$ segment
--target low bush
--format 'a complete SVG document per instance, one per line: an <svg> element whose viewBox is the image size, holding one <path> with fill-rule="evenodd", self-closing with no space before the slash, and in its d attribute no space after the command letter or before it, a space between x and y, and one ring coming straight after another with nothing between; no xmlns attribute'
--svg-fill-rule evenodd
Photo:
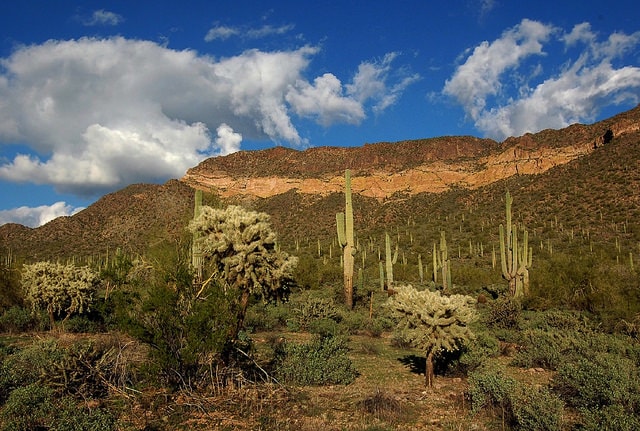
<svg viewBox="0 0 640 431"><path fill-rule="evenodd" d="M339 322L341 318L340 314L333 300L325 298L309 297L306 300L299 303L295 306L295 313L298 320L299 327L303 330L307 330L313 322L322 319L327 320L331 320L335 322Z"/></svg>
<svg viewBox="0 0 640 431"><path fill-rule="evenodd" d="M110 413L103 409L94 409L90 410L80 405L70 396L59 398L52 389L45 385L38 383L35 383L15 389L9 396L0 413L1 431L28 431L39 430L62 431L110 431L116 429L116 420Z"/></svg>
<svg viewBox="0 0 640 431"><path fill-rule="evenodd" d="M286 328L288 323L295 318L291 308L292 307L277 304L273 304L261 302L248 308L244 323L246 329L251 332L264 331L271 331Z"/></svg>
<svg viewBox="0 0 640 431"><path fill-rule="evenodd" d="M276 346L274 353L274 373L277 379L285 383L301 385L350 384L356 379L357 372L348 356L347 342L343 338L331 336L316 336L309 343L300 344L283 341Z"/></svg>
<svg viewBox="0 0 640 431"><path fill-rule="evenodd" d="M560 431L562 427L562 422L564 406L562 400L555 394L544 388L538 388L518 382L514 379L505 375L503 369L495 368L482 368L470 374L469 382L472 412L476 413L483 409L487 409L493 414L499 414L502 419L503 423L507 423L515 429L525 431Z"/></svg>
<svg viewBox="0 0 640 431"><path fill-rule="evenodd" d="M30 310L19 306L13 306L4 311L0 317L0 332L17 333L33 330L37 327L37 319Z"/></svg>
<svg viewBox="0 0 640 431"><path fill-rule="evenodd" d="M476 413L483 409L488 409L492 410L498 408L503 412L507 410L509 405L510 397L518 383L512 378L506 376L503 369L484 367L469 374L469 393L471 400L471 406L472 412Z"/></svg>
<svg viewBox="0 0 640 431"><path fill-rule="evenodd" d="M515 429L523 431L558 431L562 430L564 404L558 396L545 388L538 388L528 385L517 385L514 391L509 396L511 411L511 423Z"/></svg>
<svg viewBox="0 0 640 431"><path fill-rule="evenodd" d="M509 297L502 297L490 304L484 319L487 326L493 328L512 329L516 329L519 327L522 308L520 302Z"/></svg>
<svg viewBox="0 0 640 431"><path fill-rule="evenodd" d="M374 394L366 397L360 402L360 407L367 413L379 420L387 422L395 422L407 416L407 409L406 404L378 389L377 389Z"/></svg>
<svg viewBox="0 0 640 431"><path fill-rule="evenodd" d="M566 361L558 370L558 374L555 380L554 389L572 406L578 408L592 409L604 406L621 406L629 413L640 413L640 372L632 360L614 354L606 353L595 353L588 357L580 358L575 361Z"/></svg>
<svg viewBox="0 0 640 431"><path fill-rule="evenodd" d="M599 408L580 409L581 414L580 429L584 431L600 431L604 430L627 431L636 431L640 429L640 417L636 414L630 414L622 405L612 405Z"/></svg>
<svg viewBox="0 0 640 431"><path fill-rule="evenodd" d="M457 374L467 374L477 369L485 364L489 358L497 357L500 353L500 344L497 338L488 332L477 331L475 338L463 346L459 353L458 358L452 361L448 367L450 372Z"/></svg>
<svg viewBox="0 0 640 431"><path fill-rule="evenodd" d="M527 330L520 333L518 343L522 347L516 354L512 362L512 365L525 368L539 367L555 371L572 348L574 338L565 333L555 332L550 332L539 330Z"/></svg>
<svg viewBox="0 0 640 431"><path fill-rule="evenodd" d="M43 430L49 429L54 419L57 410L53 402L54 398L53 392L49 387L37 383L33 383L26 386L17 388L11 392L0 412L0 417L2 425L2 431L20 431Z"/></svg>

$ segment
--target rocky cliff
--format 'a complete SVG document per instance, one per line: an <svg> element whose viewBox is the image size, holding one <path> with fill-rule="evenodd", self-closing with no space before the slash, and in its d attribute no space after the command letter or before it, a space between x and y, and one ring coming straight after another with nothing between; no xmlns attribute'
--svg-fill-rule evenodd
<svg viewBox="0 0 640 431"><path fill-rule="evenodd" d="M193 187L216 192L225 197L267 198L294 190L300 193L325 195L342 191L344 169L349 168L352 172L352 188L354 193L382 200L398 192L411 194L444 192L456 188L473 190L515 175L536 175L585 155L614 138L627 133L637 132L640 126L637 120L640 107L631 111L593 125L576 124L561 130L549 130L508 139L501 143L469 136L437 138L389 143L367 144L360 147L326 147L312 148L302 151L281 147L258 151L243 151L227 156L208 159L188 171L181 181Z"/></svg>

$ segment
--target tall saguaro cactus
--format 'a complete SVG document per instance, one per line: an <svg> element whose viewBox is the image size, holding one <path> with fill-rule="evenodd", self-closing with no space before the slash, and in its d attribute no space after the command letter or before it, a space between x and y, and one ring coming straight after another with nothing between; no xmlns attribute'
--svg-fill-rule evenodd
<svg viewBox="0 0 640 431"><path fill-rule="evenodd" d="M443 291L445 292L452 286L450 260L448 256L448 251L446 239L444 231L441 231L440 245L439 250L434 242L433 249L433 281L437 284L438 274L438 270L441 270L442 274L442 279Z"/></svg>
<svg viewBox="0 0 640 431"><path fill-rule="evenodd" d="M354 257L357 250L355 245L354 236L353 208L352 203L350 170L345 170L345 211L336 214L336 220L338 239L343 251L344 287L345 303L350 310L353 306L353 285Z"/></svg>
<svg viewBox="0 0 640 431"><path fill-rule="evenodd" d="M513 199L507 190L505 197L506 211L506 226L500 225L500 246L502 273L503 278L508 281L510 294L514 297L522 297L528 294L529 284L529 275L528 271L532 262L532 250L528 245L528 232L524 229L523 240L520 246L518 239L518 230L517 225L512 224L511 207Z"/></svg>
<svg viewBox="0 0 640 431"><path fill-rule="evenodd" d="M199 285L202 281L203 275L203 264L204 260L203 255L201 241L201 233L197 231L194 231L192 241L192 266L195 272L194 283ZM202 190L195 190L194 216L193 219L196 220L200 215L202 207Z"/></svg>
<svg viewBox="0 0 640 431"><path fill-rule="evenodd" d="M385 262L386 274L387 282L386 280L387 288L391 288L393 284L394 280L393 271L393 265L396 264L398 255L398 248L396 243L396 248L395 252L392 258L391 247L391 242L389 234L385 231Z"/></svg>

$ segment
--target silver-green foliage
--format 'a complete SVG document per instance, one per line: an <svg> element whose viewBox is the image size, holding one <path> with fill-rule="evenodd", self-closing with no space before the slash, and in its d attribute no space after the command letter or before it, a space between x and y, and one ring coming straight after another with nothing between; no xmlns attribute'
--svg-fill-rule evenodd
<svg viewBox="0 0 640 431"><path fill-rule="evenodd" d="M27 300L34 310L46 310L53 322L54 315L60 316L65 319L74 314L88 311L92 303L94 295L100 282L98 274L88 267L80 267L72 265L63 265L59 263L43 262L39 262L23 266L21 283Z"/></svg>
<svg viewBox="0 0 640 431"><path fill-rule="evenodd" d="M419 349L437 352L441 350L453 351L458 349L464 342L472 338L472 333L468 325L476 319L475 299L465 295L456 295L444 296L438 291L418 290L410 286L395 286L396 294L390 297L387 306L393 316L398 319L400 335Z"/></svg>
<svg viewBox="0 0 640 431"><path fill-rule="evenodd" d="M456 295L444 296L438 291L433 292L428 290L420 291L410 286L394 286L395 295L391 296L386 305L392 315L398 322L398 335L403 339L418 349L425 351L427 364L426 385L431 386L433 375L433 357L443 350L450 351L458 350L462 345L473 337L469 324L475 320L477 316L474 305L476 299L465 295Z"/></svg>
<svg viewBox="0 0 640 431"><path fill-rule="evenodd" d="M213 272L230 286L236 288L245 293L259 293L266 299L280 298L287 281L291 279L298 259L276 248L276 233L271 227L269 214L244 209L239 206L230 206L224 209L216 209L203 205L199 215L188 226L193 233L200 233L201 248L205 261L211 265Z"/></svg>

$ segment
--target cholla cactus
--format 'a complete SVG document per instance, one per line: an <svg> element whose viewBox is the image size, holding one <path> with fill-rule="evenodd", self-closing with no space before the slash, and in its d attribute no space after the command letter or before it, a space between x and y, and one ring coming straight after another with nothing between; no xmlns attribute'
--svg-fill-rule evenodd
<svg viewBox="0 0 640 431"><path fill-rule="evenodd" d="M426 356L426 365L425 382L426 386L432 386L434 376L433 363L434 356L443 350L452 351L459 349L462 345L473 337L469 324L476 319L476 312L473 306L475 299L465 295L459 295L443 296L440 292L424 291L419 291L410 286L395 286L395 296L390 297L386 305L398 322L398 335L416 347L424 351Z"/></svg>
<svg viewBox="0 0 640 431"><path fill-rule="evenodd" d="M73 265L64 265L57 263L41 262L28 265L24 265L22 276L22 285L27 301L31 303L33 310L47 310L50 319L51 329L55 327L55 316L63 316L63 321L67 319L74 313L82 313L89 310L95 292L100 281L97 273L87 267L77 267Z"/></svg>
<svg viewBox="0 0 640 431"><path fill-rule="evenodd" d="M239 206L230 206L224 209L216 209L202 205L199 215L188 225L191 232L199 234L200 247L205 262L211 265L214 275L230 287L238 290L240 295L238 331L242 326L250 294L259 293L265 300L284 299L288 293L288 282L292 280L293 271L297 263L297 258L278 250L276 246L276 235L270 224L269 214L247 210Z"/></svg>

